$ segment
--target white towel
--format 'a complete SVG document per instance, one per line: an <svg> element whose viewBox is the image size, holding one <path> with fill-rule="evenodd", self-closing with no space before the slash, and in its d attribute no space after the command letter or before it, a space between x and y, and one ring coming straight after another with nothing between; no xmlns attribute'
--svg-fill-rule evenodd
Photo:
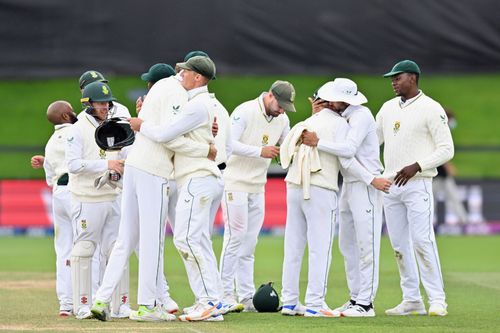
<svg viewBox="0 0 500 333"><path fill-rule="evenodd" d="M308 129L304 122L298 122L290 131L281 145L280 152L280 159L283 168L287 168L291 164L295 164L288 171L286 178L286 181L297 185L302 185L303 189L303 196L305 200L310 199L310 177L311 173L321 171L321 165L317 147L312 147L302 144L301 139L301 135L303 131Z"/></svg>

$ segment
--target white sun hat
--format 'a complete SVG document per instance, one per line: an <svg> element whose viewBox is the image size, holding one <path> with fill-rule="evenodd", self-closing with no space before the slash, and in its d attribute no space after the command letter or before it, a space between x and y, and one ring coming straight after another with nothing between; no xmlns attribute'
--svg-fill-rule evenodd
<svg viewBox="0 0 500 333"><path fill-rule="evenodd" d="M331 102L343 102L347 103L351 105L360 105L366 103L367 101L366 97L359 91L358 91L356 83L349 79L345 78L337 78L333 81L330 81L324 84L318 91L317 96L322 99Z"/></svg>

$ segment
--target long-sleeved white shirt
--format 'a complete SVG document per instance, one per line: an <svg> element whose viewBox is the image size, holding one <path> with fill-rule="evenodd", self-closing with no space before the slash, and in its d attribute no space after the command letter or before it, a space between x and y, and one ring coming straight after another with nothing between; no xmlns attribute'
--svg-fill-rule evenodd
<svg viewBox="0 0 500 333"><path fill-rule="evenodd" d="M209 121L209 114L206 112L200 112L200 109L204 109L204 106L200 100L193 100L193 102L185 105L182 110L179 116L177 116L173 122L160 125L156 125L151 122L146 122L142 123L140 131L145 136L154 141L163 143L168 142L178 137L195 129ZM189 100L190 100L200 93L208 93L207 86L202 86L188 91Z"/></svg>
<svg viewBox="0 0 500 333"><path fill-rule="evenodd" d="M234 110L231 116L233 120L231 124L231 129L233 152L236 155L251 157L260 157L262 149L263 147L246 144L240 141L241 136L247 127L250 115L247 109L243 107L239 107ZM263 92L257 99L259 111L268 122L271 122L273 117L266 114L263 99L265 92ZM286 118L286 125L277 143L279 145L281 144L288 133L290 129L288 116L284 115L283 117Z"/></svg>
<svg viewBox="0 0 500 333"><path fill-rule="evenodd" d="M448 126L446 113L440 104L421 92L416 97L402 103L399 96L384 103L376 117L378 137L380 143L384 143L384 157L385 169L384 176L391 178L404 167L417 162L423 171L417 173L415 178L433 178L437 173L436 167L443 164L451 159L454 153L454 148L450 130Z"/></svg>
<svg viewBox="0 0 500 333"><path fill-rule="evenodd" d="M45 157L43 166L47 184L55 190L57 186L57 181L63 174L68 173L68 168L65 159L65 151L67 135L72 124L68 123L57 125L56 124L54 132L48 141L45 148Z"/></svg>
<svg viewBox="0 0 500 333"><path fill-rule="evenodd" d="M342 157L349 158L354 157L365 170L372 175L370 182L383 171L383 167L380 161L380 151L375 120L369 109L363 106L356 106L350 105L341 115L348 121L350 129L345 140L336 142L320 139L318 143L318 149ZM345 183L359 180L346 170L342 169ZM365 179L370 178L366 176Z"/></svg>

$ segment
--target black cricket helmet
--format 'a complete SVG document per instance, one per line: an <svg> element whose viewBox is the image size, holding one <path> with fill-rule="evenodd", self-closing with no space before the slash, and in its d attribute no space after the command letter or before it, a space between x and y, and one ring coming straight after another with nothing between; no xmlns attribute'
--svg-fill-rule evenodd
<svg viewBox="0 0 500 333"><path fill-rule="evenodd" d="M269 283L261 285L256 292L253 297L253 304L255 308L258 312L276 312L280 311L280 302L278 294L273 287L273 283L269 281Z"/></svg>
<svg viewBox="0 0 500 333"><path fill-rule="evenodd" d="M111 118L103 122L96 128L95 133L95 139L98 146L102 149L107 151L112 150L119 150L125 147L130 145L134 142L135 138L135 134L127 120L123 118Z"/></svg>

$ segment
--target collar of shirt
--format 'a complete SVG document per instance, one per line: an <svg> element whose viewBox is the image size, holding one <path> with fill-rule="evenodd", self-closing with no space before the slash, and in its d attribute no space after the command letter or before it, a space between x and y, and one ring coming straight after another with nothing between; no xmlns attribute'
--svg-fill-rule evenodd
<svg viewBox="0 0 500 333"><path fill-rule="evenodd" d="M258 98L258 102L259 104L260 110L264 116L267 120L268 121L272 120L273 118L272 116L268 115L267 114L265 108L264 102L263 99L265 93L266 95L266 92L262 92Z"/></svg>
<svg viewBox="0 0 500 333"><path fill-rule="evenodd" d="M70 123L62 123L64 124L59 124L54 126L54 128L56 131L62 128L67 127L73 125Z"/></svg>
<svg viewBox="0 0 500 333"><path fill-rule="evenodd" d="M335 116L342 117L339 113L331 109L327 108L323 108L323 109L316 113L317 114L319 114L321 112L329 112L335 115Z"/></svg>
<svg viewBox="0 0 500 333"><path fill-rule="evenodd" d="M198 95L204 93L208 93L208 89L207 85L206 85L192 89L188 91L188 99L190 100L197 96Z"/></svg>
<svg viewBox="0 0 500 333"><path fill-rule="evenodd" d="M422 95L422 91L420 89L418 93L415 97L403 101L402 98L399 101L399 103L400 107L404 107L411 104L414 101Z"/></svg>
<svg viewBox="0 0 500 333"><path fill-rule="evenodd" d="M95 117L87 113L85 113L85 116L88 121L95 127L98 127L100 125L98 121L97 121Z"/></svg>
<svg viewBox="0 0 500 333"><path fill-rule="evenodd" d="M341 116L347 119L349 119L352 115L355 109L355 106L349 105L341 114Z"/></svg>

